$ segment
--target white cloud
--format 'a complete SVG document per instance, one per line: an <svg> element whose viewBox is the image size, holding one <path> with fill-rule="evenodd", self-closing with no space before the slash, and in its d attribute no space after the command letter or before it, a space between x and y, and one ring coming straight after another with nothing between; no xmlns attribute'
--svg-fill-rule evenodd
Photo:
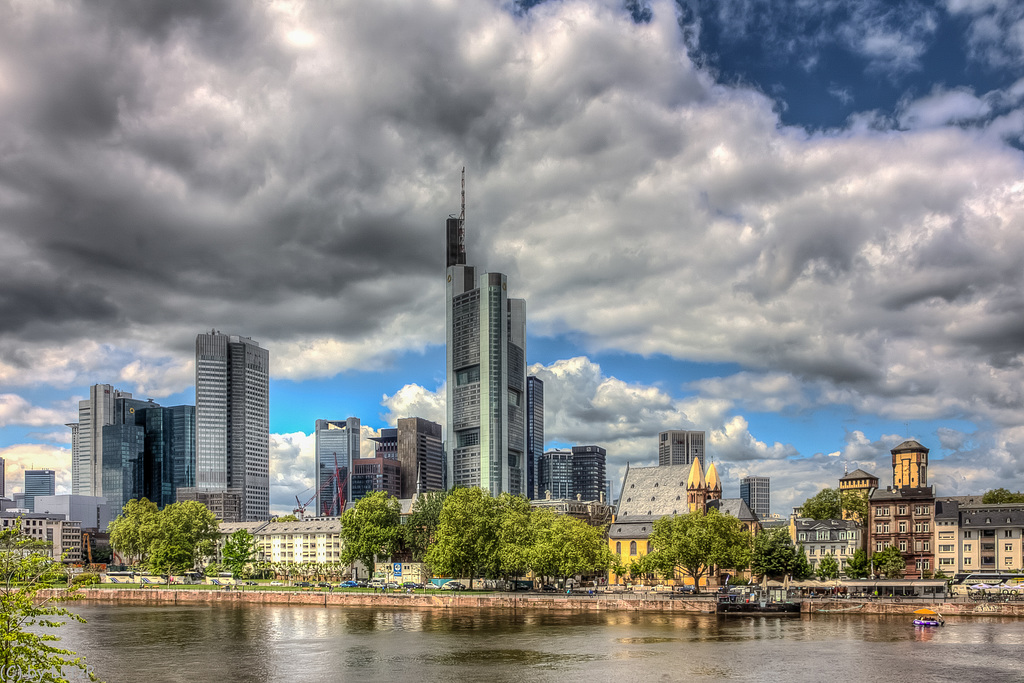
<svg viewBox="0 0 1024 683"><path fill-rule="evenodd" d="M976 96L967 87L951 90L937 89L929 95L905 104L899 116L900 125L905 128L930 128L954 124L971 123L987 117L992 111L990 104Z"/></svg>
<svg viewBox="0 0 1024 683"><path fill-rule="evenodd" d="M392 395L383 395L381 405L389 411L383 416L387 424L392 427L396 426L398 418L419 417L442 425L446 424L445 406L446 402L446 384L432 391L418 385L413 384L404 386Z"/></svg>
<svg viewBox="0 0 1024 683"><path fill-rule="evenodd" d="M46 426L65 424L69 422L77 421L77 410L73 411L69 408L59 409L49 409L32 405L24 398L15 394L0 394L0 427L11 425Z"/></svg>
<svg viewBox="0 0 1024 683"><path fill-rule="evenodd" d="M24 491L24 470L29 469L53 469L55 473L57 494L67 494L71 492L71 453L69 449L40 444L14 444L0 449L0 456L4 461L4 475L6 496L11 497L13 493L20 493Z"/></svg>

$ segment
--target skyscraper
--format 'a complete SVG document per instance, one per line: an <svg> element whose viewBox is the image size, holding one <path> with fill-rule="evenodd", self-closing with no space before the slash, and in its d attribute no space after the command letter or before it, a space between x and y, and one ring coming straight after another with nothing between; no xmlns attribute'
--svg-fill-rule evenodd
<svg viewBox="0 0 1024 683"><path fill-rule="evenodd" d="M702 470L705 466L705 431L676 430L670 430L659 433L659 466L684 465L690 465L695 458L700 461Z"/></svg>
<svg viewBox="0 0 1024 683"><path fill-rule="evenodd" d="M119 391L108 384L98 384L90 387L90 398L79 402L79 422L67 425L72 429L72 493L76 495L103 496L103 427L117 423L115 404L118 398L132 398L131 393Z"/></svg>
<svg viewBox="0 0 1024 683"><path fill-rule="evenodd" d="M261 521L269 518L269 352L250 338L213 332L196 335L196 454L195 487L199 492L234 491L241 495L242 521Z"/></svg>
<svg viewBox="0 0 1024 683"><path fill-rule="evenodd" d="M443 472L444 460L441 425L418 417L410 417L397 419L397 459L401 465L401 498L411 498L418 494L443 489Z"/></svg>
<svg viewBox="0 0 1024 683"><path fill-rule="evenodd" d="M24 506L30 511L34 512L34 502L36 496L52 496L55 492L55 470L43 469L24 470Z"/></svg>
<svg viewBox="0 0 1024 683"><path fill-rule="evenodd" d="M463 212L459 217L449 217L446 223L447 280L446 288L447 446L448 486L477 486L496 496L502 492L526 494L526 345L525 300L508 298L506 276L500 273L477 273L475 267L466 264L464 232L464 191Z"/></svg>
<svg viewBox="0 0 1024 683"><path fill-rule="evenodd" d="M752 512L762 519L767 519L770 515L770 477L748 476L742 478L740 482L740 498L745 502Z"/></svg>
<svg viewBox="0 0 1024 683"><path fill-rule="evenodd" d="M527 443L526 455L527 473L527 484L526 495L532 499L543 498L543 493L539 484L539 475L540 461L544 451L545 438L544 429L544 382L536 376L528 376L527 381L527 411L526 415Z"/></svg>
<svg viewBox="0 0 1024 683"><path fill-rule="evenodd" d="M2 458L0 458L0 498L5 497L6 493L5 482L5 460Z"/></svg>
<svg viewBox="0 0 1024 683"><path fill-rule="evenodd" d="M606 477L606 450L600 446L592 445L572 446L573 462L573 495L579 497L583 500L599 500L605 489Z"/></svg>
<svg viewBox="0 0 1024 683"><path fill-rule="evenodd" d="M561 450L553 450L544 453L540 461L539 471L539 485L542 489L539 498L543 499L550 495L554 499L570 499L574 497L573 474L573 455L571 451Z"/></svg>
<svg viewBox="0 0 1024 683"><path fill-rule="evenodd" d="M350 417L345 420L330 420L318 419L315 424L315 462L317 501L316 516L340 516L346 501L353 501L351 475L353 465L352 461L360 457L360 418Z"/></svg>

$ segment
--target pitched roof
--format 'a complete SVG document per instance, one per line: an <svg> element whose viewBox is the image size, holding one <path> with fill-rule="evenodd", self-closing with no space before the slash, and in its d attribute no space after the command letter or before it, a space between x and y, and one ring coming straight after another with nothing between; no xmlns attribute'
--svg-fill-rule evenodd
<svg viewBox="0 0 1024 683"><path fill-rule="evenodd" d="M758 518L741 498L712 500L707 503L708 508L716 508L720 513L730 515L744 522L759 522Z"/></svg>
<svg viewBox="0 0 1024 683"><path fill-rule="evenodd" d="M686 486L690 465L673 465L671 466L635 467L629 468L625 476L619 502L617 519L625 522L630 518L643 515L655 518L667 515L688 513L687 493Z"/></svg>
<svg viewBox="0 0 1024 683"><path fill-rule="evenodd" d="M909 439L901 443L891 450L892 453L910 451L923 451L928 452L928 449L915 440Z"/></svg>
<svg viewBox="0 0 1024 683"><path fill-rule="evenodd" d="M840 478L840 481L848 480L861 479L873 479L877 480L877 477L859 468L849 473Z"/></svg>

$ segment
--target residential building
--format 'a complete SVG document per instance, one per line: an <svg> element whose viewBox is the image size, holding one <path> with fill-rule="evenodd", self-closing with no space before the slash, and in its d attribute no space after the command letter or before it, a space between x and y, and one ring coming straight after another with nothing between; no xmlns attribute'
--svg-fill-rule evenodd
<svg viewBox="0 0 1024 683"><path fill-rule="evenodd" d="M1021 542L1024 537L1024 504L1016 503L992 504L981 504L980 496L972 500L968 497L944 498L935 501L935 552L937 569L950 576L959 573L985 573L1012 572L1024 570L1024 549Z"/></svg>
<svg viewBox="0 0 1024 683"><path fill-rule="evenodd" d="M19 525L23 534L34 540L50 543L50 558L61 560L67 563L82 563L82 532L80 522L66 519L60 514L24 513L3 510L0 514L0 529L11 528Z"/></svg>
<svg viewBox="0 0 1024 683"><path fill-rule="evenodd" d="M748 476L740 479L740 497L760 519L767 519L770 515L770 477Z"/></svg>
<svg viewBox="0 0 1024 683"><path fill-rule="evenodd" d="M55 492L55 471L48 469L30 469L24 471L24 504L27 509L34 512L34 501L37 496L52 496Z"/></svg>
<svg viewBox="0 0 1024 683"><path fill-rule="evenodd" d="M419 494L444 489L444 454L441 425L418 417L409 417L397 419L397 430L396 457L401 466L401 498L412 498Z"/></svg>
<svg viewBox="0 0 1024 683"><path fill-rule="evenodd" d="M705 467L705 431L670 430L659 433L658 442L659 466L691 465L694 459L700 460L701 468Z"/></svg>
<svg viewBox="0 0 1024 683"><path fill-rule="evenodd" d="M894 486L874 490L869 497L868 544L867 550L870 557L890 546L898 547L906 564L904 578L920 578L933 572L936 567L933 543L935 531L935 490L927 484L928 449L915 440L908 440L891 449Z"/></svg>
<svg viewBox="0 0 1024 683"><path fill-rule="evenodd" d="M63 515L64 519L79 522L82 531L99 533L106 532L110 521L120 513L120 509L113 511L104 497L72 495L36 496L35 501L35 511L42 514Z"/></svg>
<svg viewBox="0 0 1024 683"><path fill-rule="evenodd" d="M506 492L516 495L527 494L526 432L526 329L525 300L508 298L506 275L494 272L481 272L466 263L464 198L460 217L450 216L446 223L446 357L447 379L446 422L446 460L448 486L479 486L494 496Z"/></svg>
<svg viewBox="0 0 1024 683"><path fill-rule="evenodd" d="M212 331L196 335L196 455L195 488L204 492L235 491L241 493L243 517L247 522L269 519L269 351L250 338Z"/></svg>
<svg viewBox="0 0 1024 683"><path fill-rule="evenodd" d="M858 549L863 549L865 540L862 527L854 520L833 519L817 520L793 517L789 524L790 534L793 542L802 548L812 568L816 571L822 559L830 555L836 559L841 573L845 573L845 565Z"/></svg>
<svg viewBox="0 0 1024 683"><path fill-rule="evenodd" d="M352 500L351 480L349 474L352 470L352 461L360 457L360 443L361 423L358 417L350 417L345 420L330 420L318 419L315 424L315 464L317 500L316 501L316 514L320 516L339 516L344 509L345 502Z"/></svg>
<svg viewBox="0 0 1024 683"><path fill-rule="evenodd" d="M247 530L254 536L259 552L259 560L274 563L299 564L311 562L324 563L335 563L339 561L342 545L340 535L341 530L340 519L336 517L285 522L269 522L271 521L220 524L221 542L219 548L223 548L223 542L233 533L241 529Z"/></svg>
<svg viewBox="0 0 1024 683"><path fill-rule="evenodd" d="M534 499L544 498L544 492L539 483L540 460L543 455L545 442L544 419L544 382L536 376L528 376L527 381L526 443L527 485L526 493L529 498Z"/></svg>

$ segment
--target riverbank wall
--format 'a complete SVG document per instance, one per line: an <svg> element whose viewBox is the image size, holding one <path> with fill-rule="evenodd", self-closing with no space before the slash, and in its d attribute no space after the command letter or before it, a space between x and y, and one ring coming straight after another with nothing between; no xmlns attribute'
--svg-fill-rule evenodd
<svg viewBox="0 0 1024 683"><path fill-rule="evenodd" d="M592 596L537 595L529 594L381 594L358 592L235 590L230 591L169 589L106 589L85 588L78 591L83 600L94 602L151 605L246 604L267 604L448 609L473 609L567 611L629 611L663 613L714 613L716 604L713 598L691 598L652 596L640 594L600 594ZM1024 617L1024 602L964 602L929 603L905 601L897 602L882 599L859 602L855 600L804 600L800 610L806 614L909 614L919 608L928 608L947 616L1001 616ZM61 590L40 591L40 597L56 596Z"/></svg>

